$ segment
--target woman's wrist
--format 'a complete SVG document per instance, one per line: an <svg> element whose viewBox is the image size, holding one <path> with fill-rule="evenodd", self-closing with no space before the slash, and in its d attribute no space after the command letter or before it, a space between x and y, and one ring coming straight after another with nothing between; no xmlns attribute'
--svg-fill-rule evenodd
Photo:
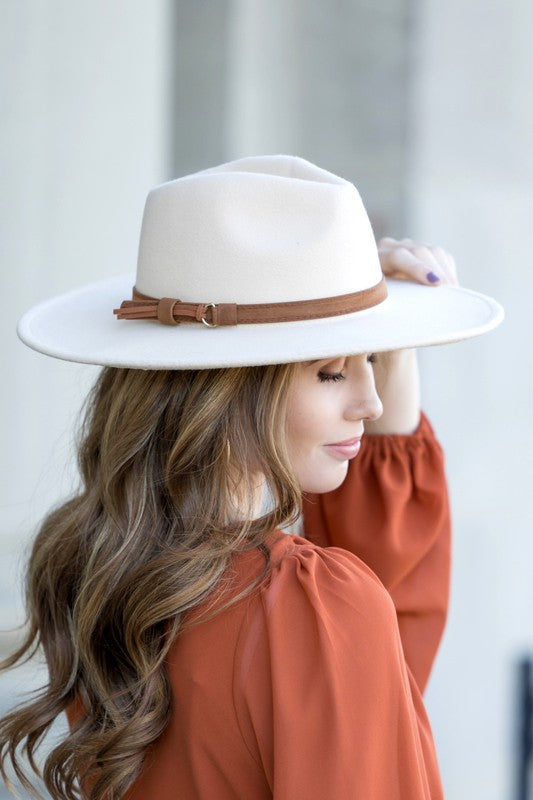
<svg viewBox="0 0 533 800"><path fill-rule="evenodd" d="M369 434L386 435L395 434L406 435L414 433L418 428L420 421L420 383L416 349L406 349L401 350L378 353L374 369L375 382L377 391L383 404L383 414L379 419L372 422L365 422L365 431Z"/></svg>

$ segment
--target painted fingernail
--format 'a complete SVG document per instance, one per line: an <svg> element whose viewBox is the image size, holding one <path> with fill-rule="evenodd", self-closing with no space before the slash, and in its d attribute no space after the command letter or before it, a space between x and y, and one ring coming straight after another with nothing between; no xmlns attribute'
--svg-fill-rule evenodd
<svg viewBox="0 0 533 800"><path fill-rule="evenodd" d="M430 272L428 273L427 273L426 277L430 282L435 283L441 280L440 279L434 272Z"/></svg>

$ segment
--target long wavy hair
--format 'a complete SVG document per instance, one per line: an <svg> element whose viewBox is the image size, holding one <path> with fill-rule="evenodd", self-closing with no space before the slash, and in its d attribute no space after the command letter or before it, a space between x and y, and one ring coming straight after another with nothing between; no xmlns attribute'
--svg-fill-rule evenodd
<svg viewBox="0 0 533 800"><path fill-rule="evenodd" d="M48 665L49 681L34 700L15 709L0 721L0 772L8 785L8 763L31 796L39 796L21 758L26 757L54 800L88 797L92 800L115 800L122 797L140 771L146 749L163 731L170 716L170 689L164 661L173 639L185 628L187 612L209 596L221 580L235 553L255 546L264 550L265 568L251 589L268 575L268 548L264 542L274 528L295 522L301 511L301 493L287 455L285 422L288 391L297 364L237 368L167 371L103 368L87 400L78 444L80 487L76 494L49 513L39 530L29 560L26 581L27 633L22 645L0 665L3 670L26 661L42 648ZM70 734L50 751L41 770L36 763L36 750L56 717L67 708L81 704L83 711ZM259 473L264 474L272 510L254 519L254 493Z"/></svg>

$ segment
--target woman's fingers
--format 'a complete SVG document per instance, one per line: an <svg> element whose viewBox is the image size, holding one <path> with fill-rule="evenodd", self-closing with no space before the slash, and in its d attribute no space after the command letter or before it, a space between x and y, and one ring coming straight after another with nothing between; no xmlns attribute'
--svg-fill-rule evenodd
<svg viewBox="0 0 533 800"><path fill-rule="evenodd" d="M436 246L416 243L411 239L396 240L390 237L384 237L378 241L378 252L383 273L388 277L411 279L427 285L439 285L446 283L458 286L457 272L455 261L451 255L440 246Z"/></svg>
<svg viewBox="0 0 533 800"><path fill-rule="evenodd" d="M439 267L446 282L452 285L458 285L456 266L452 255L439 246L427 246L426 247L438 263Z"/></svg>
<svg viewBox="0 0 533 800"><path fill-rule="evenodd" d="M378 252L383 273L388 277L395 278L411 279L424 284L434 285L441 282L441 278L436 261L432 258L425 261L421 260L413 251L404 246L396 246L394 247L378 248Z"/></svg>

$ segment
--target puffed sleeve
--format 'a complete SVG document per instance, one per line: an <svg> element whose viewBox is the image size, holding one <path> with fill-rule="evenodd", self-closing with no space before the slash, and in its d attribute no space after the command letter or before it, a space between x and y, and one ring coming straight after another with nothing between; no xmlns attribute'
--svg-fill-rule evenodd
<svg viewBox="0 0 533 800"><path fill-rule="evenodd" d="M411 435L364 435L359 455L350 462L346 479L337 490L323 494L310 494L304 497L303 517L306 538L322 546L337 546L352 552L365 562L381 580L394 601L405 656L421 691L425 689L445 625L449 595L450 561L450 513L444 464L444 455L426 415L422 412L418 429Z"/></svg>
<svg viewBox="0 0 533 800"><path fill-rule="evenodd" d="M369 800L425 800L443 798L432 735L420 693L404 659L393 601L373 572L358 558L339 548L320 548L296 536L294 547L273 570L271 581L252 604L242 628L236 654L234 700L242 734L249 751L265 775L274 800L340 800L348 797Z"/></svg>

